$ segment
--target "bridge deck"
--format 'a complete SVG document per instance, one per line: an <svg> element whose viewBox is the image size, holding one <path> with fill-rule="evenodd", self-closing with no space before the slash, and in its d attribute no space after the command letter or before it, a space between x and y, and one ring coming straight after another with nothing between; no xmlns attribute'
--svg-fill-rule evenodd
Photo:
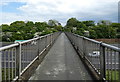
<svg viewBox="0 0 120 82"><path fill-rule="evenodd" d="M92 80L92 78L86 69L84 65L77 54L72 45L65 34L63 32L58 38L48 53L43 61L38 67L35 72L31 77L29 80Z"/></svg>

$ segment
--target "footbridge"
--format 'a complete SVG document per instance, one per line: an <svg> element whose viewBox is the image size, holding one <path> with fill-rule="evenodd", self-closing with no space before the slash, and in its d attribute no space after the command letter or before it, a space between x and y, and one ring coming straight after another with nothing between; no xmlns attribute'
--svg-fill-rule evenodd
<svg viewBox="0 0 120 82"><path fill-rule="evenodd" d="M120 82L120 48L101 42L82 36L67 32L57 32L55 33L54 33L39 37L28 40L21 42L17 42L13 44L6 46L0 48L0 81L2 82L6 81L11 82L24 81L24 80L29 82L35 80L74 80L89 81L93 82L97 80L103 82L107 81L110 82L114 81L116 82Z"/></svg>

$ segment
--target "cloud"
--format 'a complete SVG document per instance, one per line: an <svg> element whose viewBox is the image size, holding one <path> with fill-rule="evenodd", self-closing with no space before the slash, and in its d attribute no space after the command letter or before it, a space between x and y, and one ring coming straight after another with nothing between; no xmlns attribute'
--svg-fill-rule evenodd
<svg viewBox="0 0 120 82"><path fill-rule="evenodd" d="M9 4L5 2L1 3L0 1L0 5L5 6L3 5L7 5Z"/></svg>
<svg viewBox="0 0 120 82"><path fill-rule="evenodd" d="M7 13L5 12L5 13L2 13L2 16L0 17L0 19L2 19L2 21L0 21L0 22L2 22L2 23L0 23L0 24L9 24L15 21L34 21L35 20L35 21L44 21L44 19L40 18L39 19L36 17L33 16L33 17L28 16L27 14L18 14L18 13L16 14L16 13ZM0 13L1 14L1 13ZM12 20L11 20L12 19Z"/></svg>
<svg viewBox="0 0 120 82"><path fill-rule="evenodd" d="M95 21L103 19L107 19L113 21L117 21L117 17L118 3L119 0L4 0L3 2L9 3L10 2L22 2L27 4L20 6L22 7L17 8L18 10L22 12L23 13L18 15L14 13L8 13L9 15L10 16L5 19L1 19L5 21L7 21L8 18L10 22L10 17L11 19L12 20L26 20L41 21L45 21L51 19L55 19L63 23L65 23L67 20L68 19L72 17L75 17L80 20L95 20ZM7 12L6 14L3 15L7 15Z"/></svg>

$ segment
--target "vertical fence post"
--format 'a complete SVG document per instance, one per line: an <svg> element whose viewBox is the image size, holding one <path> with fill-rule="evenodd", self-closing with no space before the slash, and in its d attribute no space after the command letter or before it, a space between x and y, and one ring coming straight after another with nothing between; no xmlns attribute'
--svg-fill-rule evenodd
<svg viewBox="0 0 120 82"><path fill-rule="evenodd" d="M48 35L44 38L46 38L45 47L47 51L47 41Z"/></svg>
<svg viewBox="0 0 120 82"><path fill-rule="evenodd" d="M53 32L51 35L51 45L53 42Z"/></svg>
<svg viewBox="0 0 120 82"><path fill-rule="evenodd" d="M16 69L16 74L19 78L20 77L21 69L21 44L22 43L18 42L19 45L16 49L16 66L17 64Z"/></svg>
<svg viewBox="0 0 120 82"><path fill-rule="evenodd" d="M0 52L0 82L2 82L2 52Z"/></svg>
<svg viewBox="0 0 120 82"><path fill-rule="evenodd" d="M37 51L38 49L37 54L39 60L40 47L40 37L37 42L37 49L38 47Z"/></svg>
<svg viewBox="0 0 120 82"><path fill-rule="evenodd" d="M78 43L79 43L78 39L78 35L75 37L77 37L76 40L77 41L76 46L77 51L79 51L79 47Z"/></svg>
<svg viewBox="0 0 120 82"><path fill-rule="evenodd" d="M102 80L106 79L106 75L105 64L106 64L105 59L105 48L106 47L102 46L102 41L100 44L100 68L101 80Z"/></svg>
<svg viewBox="0 0 120 82"><path fill-rule="evenodd" d="M18 44L20 44L19 47L20 47L19 50L19 76L21 72L21 62L22 64L21 57L21 43Z"/></svg>
<svg viewBox="0 0 120 82"><path fill-rule="evenodd" d="M53 33L52 38L54 44L54 39L55 35L54 37L55 33Z"/></svg>
<svg viewBox="0 0 120 82"><path fill-rule="evenodd" d="M52 45L52 33L50 36L50 45Z"/></svg>
<svg viewBox="0 0 120 82"><path fill-rule="evenodd" d="M83 58L85 58L86 52L86 42L84 36L82 41L83 49Z"/></svg>
<svg viewBox="0 0 120 82"><path fill-rule="evenodd" d="M118 52L118 57L119 55L118 59L119 57L118 62L119 62L118 65L119 63L118 71L119 69L120 70L120 56L120 52ZM118 75L118 81L120 81L120 71L119 72Z"/></svg>

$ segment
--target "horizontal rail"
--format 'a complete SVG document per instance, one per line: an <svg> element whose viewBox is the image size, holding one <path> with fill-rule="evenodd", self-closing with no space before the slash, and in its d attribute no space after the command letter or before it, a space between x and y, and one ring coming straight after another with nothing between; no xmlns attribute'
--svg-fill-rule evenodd
<svg viewBox="0 0 120 82"><path fill-rule="evenodd" d="M19 45L20 44L17 43L13 44L6 46L0 48L0 52L1 51L14 47L19 46Z"/></svg>
<svg viewBox="0 0 120 82"><path fill-rule="evenodd" d="M119 48L115 46L110 45L105 43L102 43L101 45L108 48L112 49L118 52L120 52L120 48Z"/></svg>
<svg viewBox="0 0 120 82"><path fill-rule="evenodd" d="M120 48L119 48L115 46L110 45L105 43L103 43L99 41L94 40L86 37L75 34L71 33L74 35L80 38L82 38L95 43L98 44L102 43L101 44L101 45L112 49L117 51L120 52Z"/></svg>
<svg viewBox="0 0 120 82"><path fill-rule="evenodd" d="M49 34L35 38L24 41L20 42L22 44L23 44L37 40L45 37L53 34L52 32L51 34ZM19 46L19 42L18 44L16 41L16 43L2 47L1 46L0 51L14 47Z"/></svg>

